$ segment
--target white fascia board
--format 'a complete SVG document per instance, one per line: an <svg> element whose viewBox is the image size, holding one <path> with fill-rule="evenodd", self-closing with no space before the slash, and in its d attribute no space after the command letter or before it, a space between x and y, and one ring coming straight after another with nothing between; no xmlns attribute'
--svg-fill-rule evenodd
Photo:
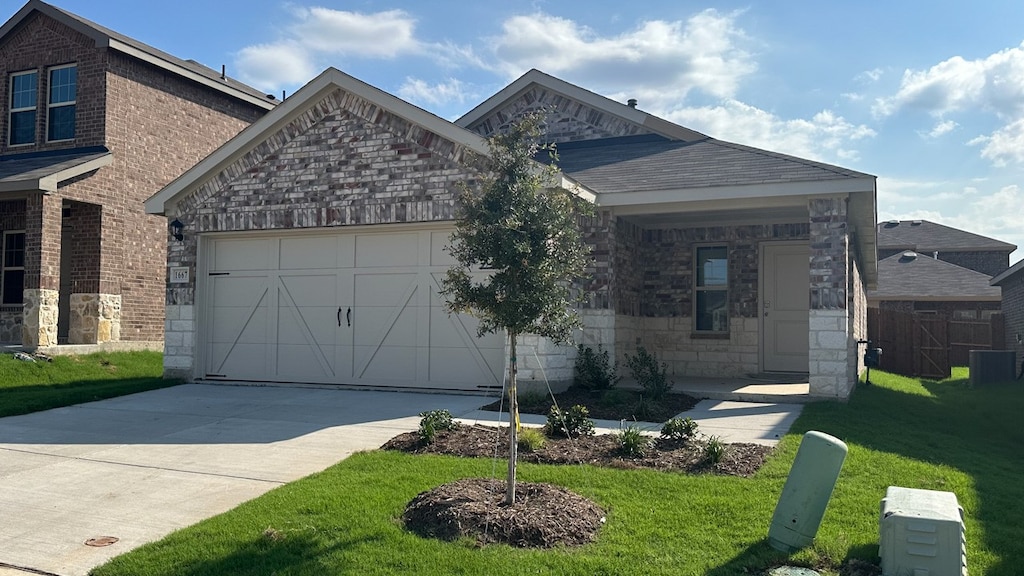
<svg viewBox="0 0 1024 576"><path fill-rule="evenodd" d="M567 190L572 194L592 204L596 203L597 194L575 181L561 174L559 186Z"/></svg>
<svg viewBox="0 0 1024 576"><path fill-rule="evenodd" d="M857 192L874 191L874 178L848 178L845 179L732 186L720 186L666 190L630 192L600 193L598 199L598 204L605 207L612 207L686 202L719 201L792 196L818 196L841 195Z"/></svg>
<svg viewBox="0 0 1024 576"><path fill-rule="evenodd" d="M105 44L110 48L138 59L203 85L225 93L231 96L263 108L267 110L272 110L277 106L279 101L265 98L260 98L246 92L239 90L228 84L218 82L206 76L202 75L124 43L110 37Z"/></svg>

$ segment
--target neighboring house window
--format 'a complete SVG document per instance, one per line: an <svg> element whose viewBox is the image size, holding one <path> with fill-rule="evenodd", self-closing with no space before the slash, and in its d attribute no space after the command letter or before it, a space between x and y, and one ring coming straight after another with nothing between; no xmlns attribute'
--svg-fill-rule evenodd
<svg viewBox="0 0 1024 576"><path fill-rule="evenodd" d="M9 231L3 233L3 250L2 267L0 267L0 304L23 304L25 245L25 231L13 232Z"/></svg>
<svg viewBox="0 0 1024 576"><path fill-rule="evenodd" d="M73 65L68 65L49 69L47 132L47 141L55 141L70 140L75 137L75 125L77 73L77 67Z"/></svg>
<svg viewBox="0 0 1024 576"><path fill-rule="evenodd" d="M38 72L33 71L12 74L10 78L10 101L9 144L12 146L32 144L35 140Z"/></svg>
<svg viewBox="0 0 1024 576"><path fill-rule="evenodd" d="M694 307L694 324L696 331L717 332L727 332L729 327L728 308L728 250L726 246L696 246L695 251L696 273Z"/></svg>

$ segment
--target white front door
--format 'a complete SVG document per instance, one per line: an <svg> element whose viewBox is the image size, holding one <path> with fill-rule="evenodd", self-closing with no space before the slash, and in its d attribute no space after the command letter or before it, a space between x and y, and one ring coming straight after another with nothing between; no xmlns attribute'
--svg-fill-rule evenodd
<svg viewBox="0 0 1024 576"><path fill-rule="evenodd" d="M268 236L248 235L211 238L207 247L201 328L205 341L204 378L215 379L354 384L475 390L502 384L504 353L504 335L476 336L476 321L470 317L446 314L439 283L451 261L443 249L449 234L448 230L411 230L400 232L349 232Z"/></svg>
<svg viewBox="0 0 1024 576"><path fill-rule="evenodd" d="M795 243L763 243L761 253L761 298L761 348L762 370L768 372L808 372L809 350L809 271L810 251L807 242Z"/></svg>

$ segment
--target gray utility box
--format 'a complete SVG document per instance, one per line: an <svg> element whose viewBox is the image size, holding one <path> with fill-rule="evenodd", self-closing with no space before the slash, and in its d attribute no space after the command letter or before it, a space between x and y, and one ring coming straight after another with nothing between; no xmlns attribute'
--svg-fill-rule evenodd
<svg viewBox="0 0 1024 576"><path fill-rule="evenodd" d="M954 493L889 486L881 503L879 554L883 576L967 576L966 543L962 509Z"/></svg>
<svg viewBox="0 0 1024 576"><path fill-rule="evenodd" d="M1012 381L1015 379L1016 357L1015 351L997 350L969 350L969 378L972 386Z"/></svg>

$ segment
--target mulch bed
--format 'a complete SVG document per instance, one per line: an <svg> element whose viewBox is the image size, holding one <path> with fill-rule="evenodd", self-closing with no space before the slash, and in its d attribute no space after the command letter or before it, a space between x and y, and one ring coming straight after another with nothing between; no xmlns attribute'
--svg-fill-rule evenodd
<svg viewBox="0 0 1024 576"><path fill-rule="evenodd" d="M520 413L547 415L555 402L563 410L579 405L587 406L590 418L597 419L662 422L694 407L700 400L682 393L669 393L657 401L648 401L642 409L638 409L642 395L641 391L616 388L604 391L591 391L573 386L567 390L542 399L532 402L529 396L520 394ZM489 411L508 411L508 400L499 400L480 408Z"/></svg>
<svg viewBox="0 0 1024 576"><path fill-rule="evenodd" d="M621 455L614 434L606 434L573 438L548 438L544 446L532 452L519 449L519 461L543 464L586 464L624 469L651 469L670 472L695 473L709 473L749 477L759 469L772 451L771 447L755 444L738 443L729 444L722 460L712 466L704 460L701 443L679 442L659 438L644 456L634 458ZM433 443L426 444L416 432L404 433L393 438L381 448L417 454L444 454L465 457L506 457L508 430L482 425L461 425L455 430L438 432Z"/></svg>
<svg viewBox="0 0 1024 576"><path fill-rule="evenodd" d="M451 541L466 537L474 538L479 545L501 543L527 548L549 548L557 546L579 546L593 541L604 522L605 512L595 503L564 488L548 484L516 482L516 501L511 505L504 505L506 483L502 480L479 478L468 478L440 486L430 491L422 493L410 502L402 516L407 529L422 536Z"/></svg>

